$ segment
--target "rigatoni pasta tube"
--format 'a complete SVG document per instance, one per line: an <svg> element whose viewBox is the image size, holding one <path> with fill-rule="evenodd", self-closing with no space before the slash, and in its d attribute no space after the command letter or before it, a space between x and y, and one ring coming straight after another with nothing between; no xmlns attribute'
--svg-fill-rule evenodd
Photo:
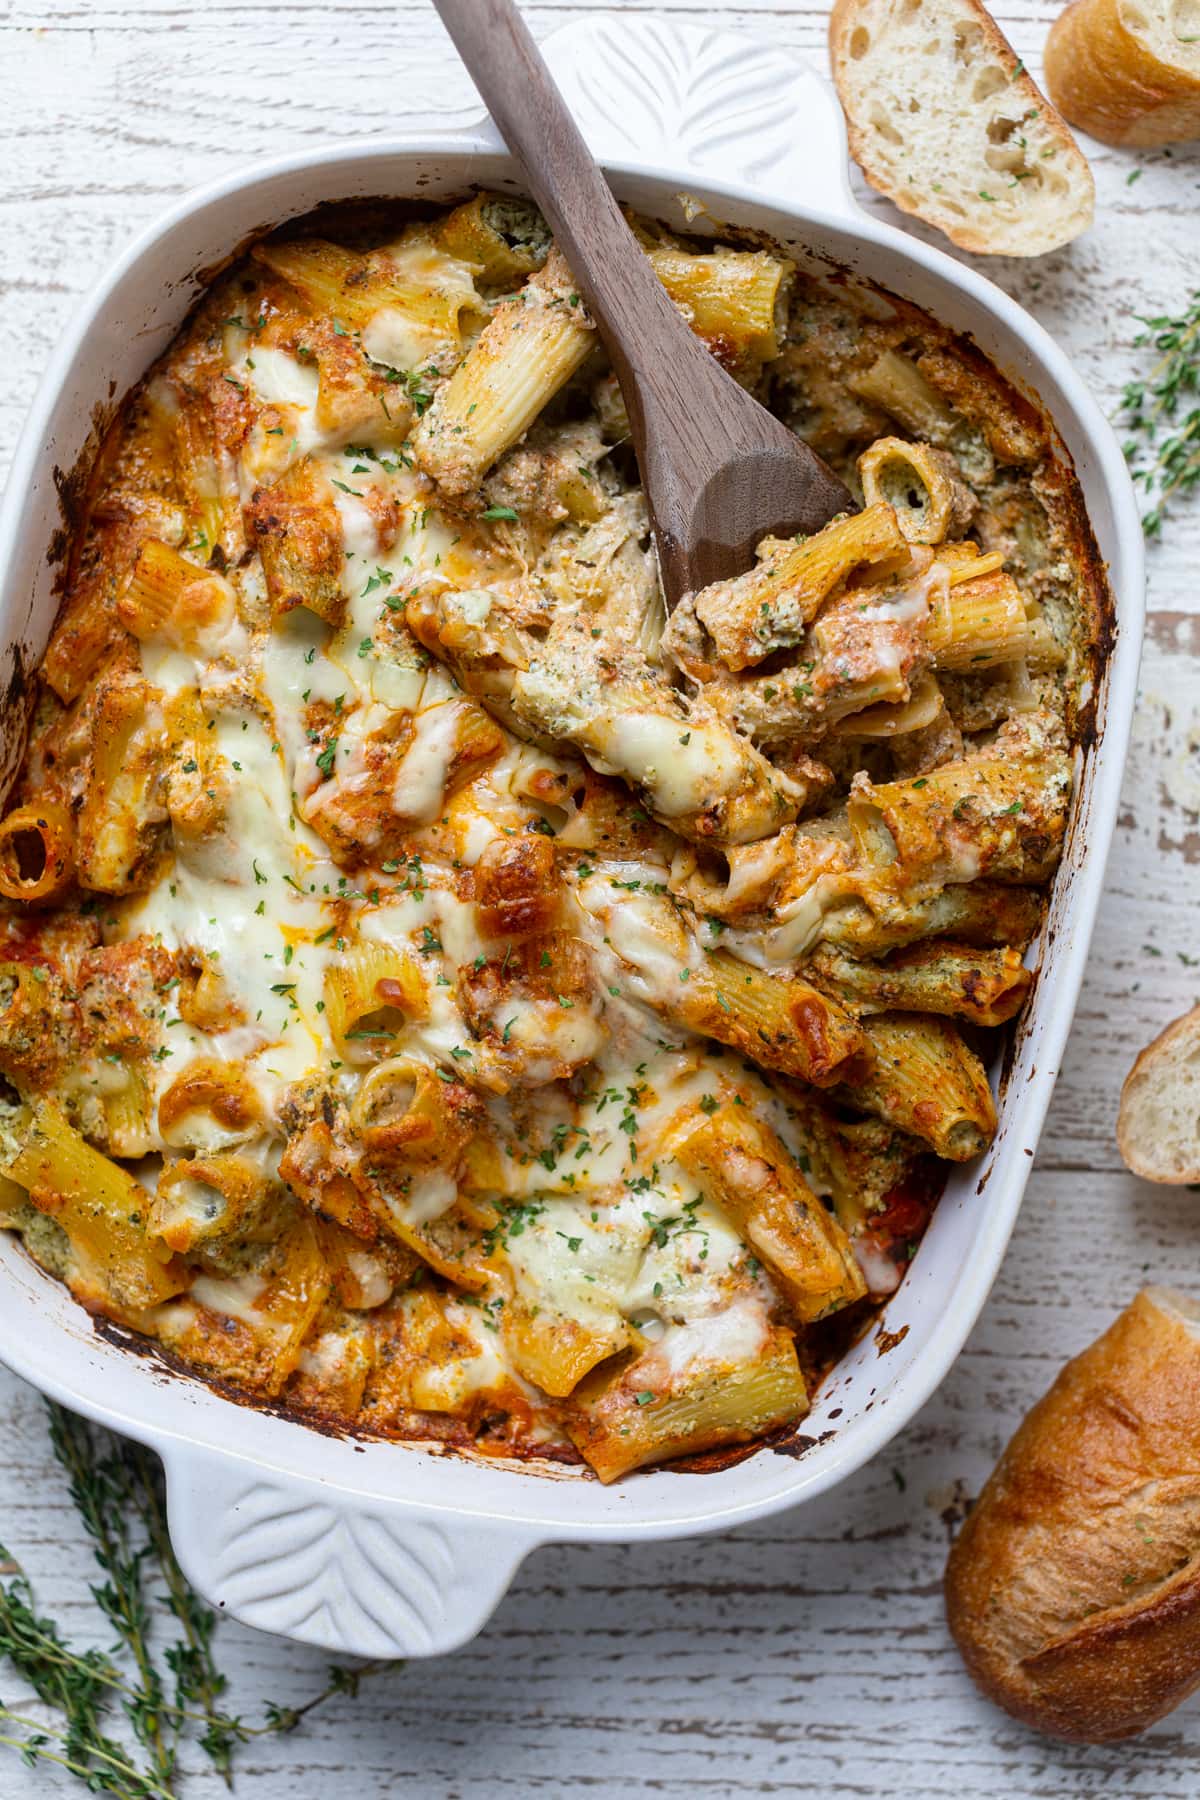
<svg viewBox="0 0 1200 1800"><path fill-rule="evenodd" d="M370 1169L359 1177L375 1220L444 1279L470 1291L484 1290L493 1281L495 1272L488 1260L477 1222L453 1198L453 1180L445 1171L391 1171ZM434 1217L421 1217L423 1207L449 1193L450 1204Z"/></svg>
<svg viewBox="0 0 1200 1800"><path fill-rule="evenodd" d="M234 615L236 601L231 585L219 573L199 567L159 539L147 538L140 545L127 581L117 600L117 612L126 628L143 643L157 636L185 647L198 646L205 632L228 622Z"/></svg>
<svg viewBox="0 0 1200 1800"><path fill-rule="evenodd" d="M1042 923L1043 897L1034 889L982 881L966 885L951 886L926 897L890 896L888 906L880 914L860 902L850 902L825 914L820 933L826 943L842 947L859 956L877 956L927 938L950 934L972 945L1014 945L1023 950Z"/></svg>
<svg viewBox="0 0 1200 1800"><path fill-rule="evenodd" d="M545 264L551 242L548 226L532 203L520 198L481 192L434 223L433 232L440 245L455 258L478 267L481 281L490 287L517 281Z"/></svg>
<svg viewBox="0 0 1200 1800"><path fill-rule="evenodd" d="M120 680L108 685L96 710L89 786L77 823L76 860L80 886L114 895L134 892L151 885L168 815L161 789L166 753L166 737L160 693L137 680Z"/></svg>
<svg viewBox="0 0 1200 1800"><path fill-rule="evenodd" d="M427 984L413 953L365 938L343 953L328 969L324 985L326 1015L339 1055L351 1064L368 1065L389 1056L395 1039L409 1021L426 1019L429 1011Z"/></svg>
<svg viewBox="0 0 1200 1800"><path fill-rule="evenodd" d="M360 327L396 296L386 259L377 253L367 257L322 239L307 239L290 242L257 244L251 253L254 260L289 283L305 304L315 312L328 313L346 325Z"/></svg>
<svg viewBox="0 0 1200 1800"><path fill-rule="evenodd" d="M115 571L127 562L138 535L136 523L126 518L93 521L90 527L95 547L93 553L69 569L66 590L41 666L41 679L66 706L82 694L113 650L128 641L110 603Z"/></svg>
<svg viewBox="0 0 1200 1800"><path fill-rule="evenodd" d="M886 963L863 961L827 946L818 946L809 963L816 979L829 985L836 996L853 1009L867 1012L904 1009L960 1018L984 1028L1006 1023L1019 1009L1033 979L1014 948L984 949L939 940L894 954Z"/></svg>
<svg viewBox="0 0 1200 1800"><path fill-rule="evenodd" d="M717 1202L743 1238L779 1280L797 1317L804 1323L823 1318L862 1297L867 1289L845 1232L802 1178L789 1151L775 1133L744 1106L726 1105L710 1115L697 1112L685 1122L672 1142L673 1153L712 1200Z"/></svg>
<svg viewBox="0 0 1200 1800"><path fill-rule="evenodd" d="M960 421L957 415L913 361L897 351L885 350L866 370L848 377L848 384L858 395L881 407L921 439L942 447L948 443Z"/></svg>
<svg viewBox="0 0 1200 1800"><path fill-rule="evenodd" d="M969 674L1020 658L1028 652L1031 642L1024 598L1011 576L997 570L935 590L926 638L938 668Z"/></svg>
<svg viewBox="0 0 1200 1800"><path fill-rule="evenodd" d="M648 811L683 837L719 848L769 836L795 817L805 790L771 765L756 747L698 698L688 709L677 691L642 664L622 676L580 632L576 641L553 644L526 670L514 675L511 700L517 717L542 735L575 745L600 774L619 775L641 790Z"/></svg>
<svg viewBox="0 0 1200 1800"><path fill-rule="evenodd" d="M22 1089L42 1089L82 1056L82 1037L78 1012L64 981L45 967L17 961L0 961L0 1071Z"/></svg>
<svg viewBox="0 0 1200 1800"><path fill-rule="evenodd" d="M614 1295L614 1278L632 1278L642 1253L636 1236L614 1242L601 1225L591 1226L575 1207L550 1200L534 1206L519 1230L496 1233L494 1255L507 1274L512 1289L501 1310L500 1327L506 1349L519 1375L557 1399L567 1396L595 1365L631 1347L637 1340Z"/></svg>
<svg viewBox="0 0 1200 1800"><path fill-rule="evenodd" d="M254 1384L271 1394L279 1393L297 1366L304 1342L329 1294L331 1282L322 1252L316 1222L305 1210L293 1207L289 1218L274 1234L261 1285L246 1314L243 1301L235 1314L234 1353L244 1363L249 1349ZM193 1286L192 1297L224 1318L231 1317L221 1311L226 1292L220 1279L209 1282L202 1277ZM250 1342L244 1348L235 1342L240 1333ZM216 1356L217 1372L223 1372L221 1353ZM194 1353L196 1360L203 1360L203 1355Z"/></svg>
<svg viewBox="0 0 1200 1800"><path fill-rule="evenodd" d="M538 833L508 838L500 837L485 846L474 868L474 918L483 936L512 943L550 932L556 923L565 892L553 841Z"/></svg>
<svg viewBox="0 0 1200 1800"><path fill-rule="evenodd" d="M343 529L335 498L327 478L308 460L295 464L271 486L257 490L246 510L247 526L260 555L272 614L276 617L301 606L337 628L343 623L347 602L342 585L344 558Z"/></svg>
<svg viewBox="0 0 1200 1800"><path fill-rule="evenodd" d="M139 1158L161 1150L161 1142L155 1129L153 1098L145 1074L134 1065L128 1064L119 1073L114 1070L113 1083L101 1095L104 1123L102 1129L98 1124L94 1133L113 1157Z"/></svg>
<svg viewBox="0 0 1200 1800"><path fill-rule="evenodd" d="M719 658L734 673L759 662L778 649L797 645L825 600L858 568L905 557L907 547L891 505L881 503L831 523L799 543L769 538L759 546L756 566L745 574L712 584L695 596L695 612L713 639Z"/></svg>
<svg viewBox="0 0 1200 1800"><path fill-rule="evenodd" d="M697 1352L677 1373L670 1368L662 1354L652 1351L618 1365L604 1363L583 1379L563 1407L562 1420L573 1442L602 1482L610 1483L634 1468L726 1444L750 1441L770 1429L797 1421L808 1409L808 1398L792 1335L781 1327L765 1327L762 1346L749 1353L702 1355L703 1328L696 1327Z"/></svg>
<svg viewBox="0 0 1200 1800"><path fill-rule="evenodd" d="M954 531L960 532L968 524L976 503L949 456L927 444L890 437L876 440L858 459L858 469L867 506L885 502L893 507L900 531L909 542L938 546Z"/></svg>
<svg viewBox="0 0 1200 1800"><path fill-rule="evenodd" d="M404 1407L471 1418L512 1404L516 1383L497 1372L496 1381L479 1381L480 1346L475 1332L465 1327L463 1304L435 1291L431 1285L420 1285L401 1295L398 1306L398 1329L385 1340L386 1382L391 1394Z"/></svg>
<svg viewBox="0 0 1200 1800"><path fill-rule="evenodd" d="M847 812L865 864L879 868L893 863L896 874L908 882L935 881L950 884L986 876L1023 883L1042 881L1056 865L1066 826L1067 806L1071 791L1071 764L1065 753L1048 750L1040 755L978 755L945 765L919 778L876 785L864 780L851 793Z"/></svg>
<svg viewBox="0 0 1200 1800"><path fill-rule="evenodd" d="M679 996L666 1010L668 1016L735 1049L762 1066L820 1086L855 1079L869 1060L868 1049L855 1022L844 1010L799 976L769 974L721 950L697 957L690 966L689 980L678 982Z"/></svg>
<svg viewBox="0 0 1200 1800"><path fill-rule="evenodd" d="M891 702L883 702L848 714L833 726L835 737L869 739L886 739L925 729L936 722L944 711L944 699L935 679L926 671L914 680L909 698Z"/></svg>
<svg viewBox="0 0 1200 1800"><path fill-rule="evenodd" d="M194 1058L171 1083L158 1101L158 1129L164 1140L171 1145L210 1152L226 1148L253 1135L262 1122L262 1105L254 1084L241 1065L212 1058Z"/></svg>
<svg viewBox="0 0 1200 1800"><path fill-rule="evenodd" d="M516 1373L554 1398L569 1396L589 1370L630 1346L632 1334L628 1324L615 1312L603 1323L594 1316L582 1319L548 1305L544 1299L534 1303L519 1294L506 1302L502 1318L503 1341Z"/></svg>
<svg viewBox="0 0 1200 1800"><path fill-rule="evenodd" d="M350 1121L369 1161L389 1167L400 1165L422 1170L437 1168L454 1171L461 1150L484 1121L482 1104L462 1082L411 1058L397 1057L377 1066L367 1075L350 1108Z"/></svg>
<svg viewBox="0 0 1200 1800"><path fill-rule="evenodd" d="M28 1191L33 1205L56 1222L69 1240L73 1258L68 1282L79 1300L96 1310L127 1319L176 1295L187 1286L186 1272L147 1233L152 1197L126 1170L91 1147L69 1123L57 1103L43 1101L34 1108L23 1136L22 1148L5 1172Z"/></svg>
<svg viewBox="0 0 1200 1800"><path fill-rule="evenodd" d="M605 923L608 945L635 975L629 991L671 1021L732 1047L760 1064L819 1086L856 1078L870 1059L864 1035L846 1011L798 975L770 974L723 951L704 951L695 940L688 915L666 896L643 892L615 895L609 878L594 875L578 891L584 908ZM664 977L664 963L673 971Z"/></svg>
<svg viewBox="0 0 1200 1800"><path fill-rule="evenodd" d="M418 465L450 496L469 494L500 455L521 437L556 393L582 365L596 343L595 331L561 255L556 250L514 299L502 303L451 378L438 391L413 440Z"/></svg>
<svg viewBox="0 0 1200 1800"><path fill-rule="evenodd" d="M0 894L11 900L45 903L57 898L69 883L73 872L74 825L67 809L54 801L44 800L23 804L9 812L0 824Z"/></svg>
<svg viewBox="0 0 1200 1800"><path fill-rule="evenodd" d="M937 563L951 586L987 575L1003 568L1004 558L1000 552L982 552L977 544L968 539L941 543L937 549Z"/></svg>
<svg viewBox="0 0 1200 1800"><path fill-rule="evenodd" d="M919 1013L894 1011L861 1021L876 1056L872 1073L841 1095L850 1105L875 1114L928 1143L941 1156L952 1162L966 1162L986 1148L994 1135L998 1118L984 1066L949 1021Z"/></svg>
<svg viewBox="0 0 1200 1800"><path fill-rule="evenodd" d="M764 252L738 251L721 248L700 255L659 242L647 249L648 258L673 301L684 308L692 329L710 343L718 355L732 360L735 368L742 362L767 360L779 354L779 317L789 272L787 263Z"/></svg>
<svg viewBox="0 0 1200 1800"><path fill-rule="evenodd" d="M928 1157L922 1142L875 1116L848 1118L845 1109L817 1093L797 1088L788 1097L789 1113L805 1147L799 1166L812 1186L832 1203L834 1215L845 1233L852 1238L884 1204L887 1196L916 1177L918 1163Z"/></svg>
<svg viewBox="0 0 1200 1800"><path fill-rule="evenodd" d="M429 225L411 224L394 244L363 254L318 239L260 244L251 255L287 281L314 313L364 333L364 348L378 362L390 359L376 353L388 346L373 341L373 332L395 340L392 347L406 369L416 366L447 343L458 340L461 313L478 310L480 303L466 266L439 244Z"/></svg>
<svg viewBox="0 0 1200 1800"><path fill-rule="evenodd" d="M233 1151L178 1160L162 1171L150 1216L152 1232L172 1250L187 1255L209 1244L230 1239L254 1239L258 1227L282 1192L253 1158Z"/></svg>
<svg viewBox="0 0 1200 1800"><path fill-rule="evenodd" d="M211 407L190 394L183 404L176 394L175 431L175 462L179 483L187 499L191 539L198 550L207 556L219 547L228 554L233 547L231 525L226 513L226 502L216 450L215 430Z"/></svg>

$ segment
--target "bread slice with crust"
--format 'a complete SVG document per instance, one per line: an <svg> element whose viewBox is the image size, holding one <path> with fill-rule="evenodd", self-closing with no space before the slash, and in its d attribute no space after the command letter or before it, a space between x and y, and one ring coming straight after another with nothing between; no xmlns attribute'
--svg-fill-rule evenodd
<svg viewBox="0 0 1200 1800"><path fill-rule="evenodd" d="M959 247L975 252L1027 256L1061 247L1092 225L1095 190L1089 166L1063 119L1040 92L979 0L835 0L830 20L830 53L834 77L847 121L851 150L870 183L904 209L940 229Z"/></svg>
<svg viewBox="0 0 1200 1800"><path fill-rule="evenodd" d="M1200 1005L1171 1023L1137 1058L1124 1084L1118 1113L1117 1140L1119 1151L1130 1170L1148 1181L1178 1185L1200 1181Z"/></svg>

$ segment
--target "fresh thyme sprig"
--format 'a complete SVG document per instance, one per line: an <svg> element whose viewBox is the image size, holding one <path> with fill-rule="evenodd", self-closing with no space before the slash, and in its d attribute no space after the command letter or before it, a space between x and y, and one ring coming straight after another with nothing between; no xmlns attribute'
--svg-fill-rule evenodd
<svg viewBox="0 0 1200 1800"><path fill-rule="evenodd" d="M151 1452L90 1426L62 1408L49 1405L51 1440L105 1581L91 1590L102 1615L118 1634L111 1651L75 1649L53 1621L38 1615L29 1582L16 1562L0 1547L0 1616L0 1655L27 1682L52 1719L37 1720L0 1702L0 1743L18 1751L26 1763L51 1762L74 1774L92 1793L107 1793L121 1800L177 1800L178 1750L185 1741L196 1744L232 1788L234 1750L254 1738L294 1730L306 1715L336 1694L355 1695L364 1678L392 1664L374 1662L355 1669L332 1667L325 1688L301 1705L268 1704L263 1722L250 1725L219 1705L228 1685L213 1656L216 1615L187 1584L169 1543L161 1469ZM108 1732L108 1714L118 1701L125 1712L138 1750L129 1751ZM162 1643L157 1617L166 1614L178 1627L173 1642Z"/></svg>
<svg viewBox="0 0 1200 1800"><path fill-rule="evenodd" d="M1123 446L1135 481L1141 484L1152 504L1142 519L1147 538L1159 537L1170 504L1200 486L1200 289L1177 317L1161 316L1139 319L1145 328L1134 340L1135 347L1152 346L1160 356L1144 380L1130 382L1123 392L1121 408L1134 435ZM1195 401L1181 414L1179 409L1191 399Z"/></svg>
<svg viewBox="0 0 1200 1800"><path fill-rule="evenodd" d="M162 1681L149 1649L150 1623L147 1596L147 1564L152 1553L149 1543L135 1544L132 1537L141 1516L135 1484L137 1472L136 1450L114 1439L101 1450L87 1423L62 1407L50 1407L50 1438L57 1458L67 1475L71 1497L92 1543L96 1560L108 1579L91 1590L101 1611L114 1627L134 1664L137 1678L124 1706L136 1738L150 1753L153 1778L168 1786L174 1773L174 1749L164 1717L165 1699Z"/></svg>

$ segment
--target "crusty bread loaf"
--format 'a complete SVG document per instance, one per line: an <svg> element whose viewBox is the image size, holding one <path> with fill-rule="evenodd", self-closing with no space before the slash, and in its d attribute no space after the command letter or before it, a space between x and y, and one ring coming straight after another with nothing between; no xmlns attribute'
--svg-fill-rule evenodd
<svg viewBox="0 0 1200 1800"><path fill-rule="evenodd" d="M1071 122L1101 141L1118 146L1149 147L1200 137L1200 10L1188 0L1075 0L1051 27L1045 54L1046 83L1053 100Z"/></svg>
<svg viewBox="0 0 1200 1800"><path fill-rule="evenodd" d="M1171 1710L1200 1684L1200 1308L1170 1290L1151 1288L1142 1291L1102 1337L1068 1365L1018 1429L960 1533L949 1558L944 1586L950 1628L976 1683L999 1705L1039 1730L1070 1739L1099 1742L1134 1735Z"/></svg>
<svg viewBox="0 0 1200 1800"><path fill-rule="evenodd" d="M835 0L830 20L830 61L848 125L851 150L870 182L902 208L936 226L960 247L977 252L1029 256L1061 247L1092 224L1095 191L1089 166L1064 122L1026 74L1011 47L978 0Z"/></svg>
<svg viewBox="0 0 1200 1800"><path fill-rule="evenodd" d="M1123 1086L1117 1121L1117 1142L1122 1158L1133 1172L1147 1180L1178 1185L1200 1181L1200 1005L1170 1024L1137 1058Z"/></svg>

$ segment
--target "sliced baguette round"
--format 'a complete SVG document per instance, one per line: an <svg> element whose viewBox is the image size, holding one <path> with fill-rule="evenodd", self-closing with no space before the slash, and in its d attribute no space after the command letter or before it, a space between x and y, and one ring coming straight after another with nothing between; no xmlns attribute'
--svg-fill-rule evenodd
<svg viewBox="0 0 1200 1800"><path fill-rule="evenodd" d="M1028 77L1009 44L978 0L835 0L829 25L832 70L847 121L851 151L870 183L902 208L942 230L956 245L974 252L1027 256L1058 249L1092 225L1095 189L1089 167L1064 121Z"/></svg>
<svg viewBox="0 0 1200 1800"><path fill-rule="evenodd" d="M1178 1185L1200 1181L1200 1005L1170 1024L1137 1058L1123 1086L1117 1118L1117 1144L1123 1159L1132 1172L1149 1181Z"/></svg>
<svg viewBox="0 0 1200 1800"><path fill-rule="evenodd" d="M1053 100L1072 123L1107 144L1128 147L1153 147L1200 137L1200 9L1195 0L1075 0L1051 27L1045 54L1046 83Z"/></svg>
<svg viewBox="0 0 1200 1800"><path fill-rule="evenodd" d="M951 1550L944 1583L949 1627L976 1683L997 1704L1039 1730L1067 1739L1099 1743L1135 1735L1177 1706L1200 1682L1200 1308L1170 1289L1143 1289L1103 1336L1066 1366L1014 1435Z"/></svg>

